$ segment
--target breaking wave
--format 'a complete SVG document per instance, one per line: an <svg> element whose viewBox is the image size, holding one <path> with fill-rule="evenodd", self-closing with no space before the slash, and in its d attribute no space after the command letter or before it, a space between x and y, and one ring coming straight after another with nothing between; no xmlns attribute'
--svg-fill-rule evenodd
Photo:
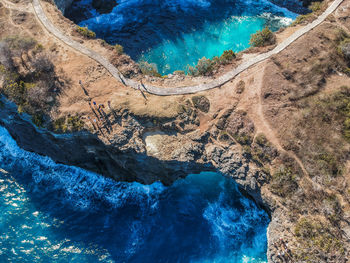
<svg viewBox="0 0 350 263"><path fill-rule="evenodd" d="M0 128L0 262L51 262L56 260L66 262L266 262L266 230L269 219L265 212L257 207L252 201L242 196L233 181L215 173L203 173L199 175L190 175L185 179L177 181L170 188L157 183L147 186L136 183L126 183L116 182L82 169L55 163L49 158L22 150L11 137L5 128Z"/></svg>
<svg viewBox="0 0 350 263"><path fill-rule="evenodd" d="M249 48L249 41L251 34L267 26L274 30L287 26L296 18L297 14L266 0L150 0L125 0L117 1L117 5L109 13L101 14L93 8L92 0L82 0L75 2L66 15L80 25L85 26L96 32L97 36L112 44L121 44L126 52L136 61L145 61L156 64L160 73L169 74L176 70L186 70L189 65L194 66L201 57L210 58L221 55L224 50L231 49L236 52Z"/></svg>

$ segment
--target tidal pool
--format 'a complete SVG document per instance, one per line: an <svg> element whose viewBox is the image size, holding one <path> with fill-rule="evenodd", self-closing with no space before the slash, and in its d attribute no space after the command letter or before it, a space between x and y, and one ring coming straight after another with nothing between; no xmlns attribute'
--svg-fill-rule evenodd
<svg viewBox="0 0 350 263"><path fill-rule="evenodd" d="M226 50L241 51L249 47L250 35L267 26L275 31L290 24L296 18L297 14L266 0L120 0L110 13L100 14L92 6L92 0L82 0L74 2L73 6L67 11L66 15L81 26L87 26L98 34L96 35L112 44L118 43L122 45L127 53L136 61L145 61L155 64L161 74L168 74L178 70L187 70L188 66L195 66L201 57L211 58L220 55ZM290 0L297 5L298 1ZM301 6L299 11L305 11Z"/></svg>

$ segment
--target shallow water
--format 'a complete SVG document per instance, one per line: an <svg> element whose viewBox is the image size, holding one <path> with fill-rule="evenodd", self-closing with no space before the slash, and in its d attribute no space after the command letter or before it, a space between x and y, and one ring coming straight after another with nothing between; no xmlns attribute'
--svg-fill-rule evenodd
<svg viewBox="0 0 350 263"><path fill-rule="evenodd" d="M171 187L165 187L158 183L148 186L141 185L137 183L118 183L93 173L78 168L57 164L50 159L20 149L4 128L0 126L0 167L9 173L0 172L0 262L226 262L266 262L266 229L269 221L268 216L251 201L240 194L234 182L216 173L203 173L199 175L190 175L186 179L178 181Z"/></svg>
<svg viewBox="0 0 350 263"><path fill-rule="evenodd" d="M186 70L189 65L194 66L201 57L210 58L221 55L224 50L231 49L236 52L249 48L250 35L268 25L272 30L276 30L290 23L298 15L274 4L267 0L125 0L117 1L118 5L108 14L100 14L92 7L91 0L82 0L74 3L72 8L68 11L66 15L82 26L87 26L98 34L96 35L112 44L118 43L123 45L127 54L137 61L145 61L156 64L160 73L168 74L176 70Z"/></svg>

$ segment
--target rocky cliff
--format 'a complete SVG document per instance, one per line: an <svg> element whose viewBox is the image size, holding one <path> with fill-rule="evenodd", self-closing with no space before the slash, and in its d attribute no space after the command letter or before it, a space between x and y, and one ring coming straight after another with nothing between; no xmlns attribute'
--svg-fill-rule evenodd
<svg viewBox="0 0 350 263"><path fill-rule="evenodd" d="M111 138L101 140L98 136L86 131L68 134L56 134L49 131L35 126L27 114L18 114L17 106L3 98L1 98L2 106L0 113L0 125L4 126L15 139L21 148L52 158L55 162L67 164L76 166L105 175L119 181L135 181L145 184L149 184L159 181L168 186L180 178L193 173L199 173L203 171L217 171L236 179L244 192L255 199L258 203L269 209L262 201L259 191L259 186L267 180L267 174L260 171L244 157L236 146L218 146L209 141L210 134L194 132L187 136L172 133L168 135L164 132L154 132L155 127L148 128L147 120L139 120L125 111L117 120L109 116L114 126L118 123L123 123L123 128L113 134ZM171 152L165 145L171 145Z"/></svg>
<svg viewBox="0 0 350 263"><path fill-rule="evenodd" d="M268 211L271 217L268 233L268 262L347 262L350 257L350 173L349 118L350 92L349 63L342 50L347 50L350 37L349 14L350 2L345 0L335 13L319 26L270 59L250 68L222 87L199 94L159 97L126 87L116 80L99 64L58 41L45 31L31 12L9 12L0 2L1 24L0 36L10 44L22 43L31 50L20 52L14 48L11 59L0 62L11 66L19 77L11 82L3 78L1 82L1 91L18 102L19 108L2 98L0 113L0 125L5 126L21 147L51 157L54 161L78 166L118 180L137 181L145 184L160 181L167 185L188 174L207 170L219 172L234 179L242 190ZM110 59L117 56L119 60L127 61L125 55L118 55L102 41L87 39L77 34L75 26L64 18L52 5L42 2L49 17L60 30L74 39ZM193 79L179 74L166 78L145 77L144 81L166 88L175 85L205 82L212 77ZM291 27L277 35L277 42L287 38L297 28ZM19 28L27 34L15 39L7 37ZM217 70L218 75L233 68L236 64L228 64ZM254 52L265 51L254 49L237 57L255 56ZM315 18L316 13L298 21L305 24ZM42 97L43 91L49 92L51 98L43 103ZM40 39L42 47L28 38ZM22 113L24 109L32 113L32 117ZM49 64L45 56L53 61L54 67ZM2 67L0 72L9 76ZM44 69L45 74L39 74Z"/></svg>

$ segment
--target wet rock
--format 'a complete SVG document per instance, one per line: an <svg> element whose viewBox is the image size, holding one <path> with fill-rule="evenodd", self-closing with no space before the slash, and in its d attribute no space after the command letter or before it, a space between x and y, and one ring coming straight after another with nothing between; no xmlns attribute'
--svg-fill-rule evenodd
<svg viewBox="0 0 350 263"><path fill-rule="evenodd" d="M110 13L117 4L116 0L93 0L92 2L92 6L101 14L105 14Z"/></svg>
<svg viewBox="0 0 350 263"><path fill-rule="evenodd" d="M273 3L282 7L286 8L291 11L296 13L303 14L307 13L309 10L305 7L307 7L314 1L312 0L271 0Z"/></svg>

